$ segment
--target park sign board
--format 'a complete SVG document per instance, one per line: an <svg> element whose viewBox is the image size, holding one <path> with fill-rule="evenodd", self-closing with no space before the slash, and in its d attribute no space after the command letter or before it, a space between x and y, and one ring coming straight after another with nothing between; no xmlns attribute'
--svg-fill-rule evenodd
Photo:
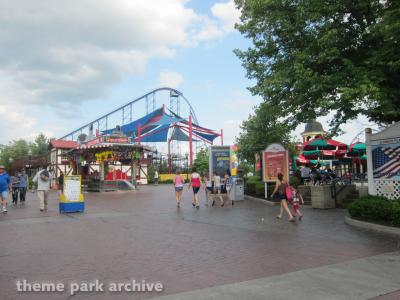
<svg viewBox="0 0 400 300"><path fill-rule="evenodd" d="M81 190L81 175L73 175L71 176L64 176L63 192L60 197L60 202L59 207L60 213L77 212L84 212L84 199Z"/></svg>
<svg viewBox="0 0 400 300"><path fill-rule="evenodd" d="M129 137L125 137L121 136L117 137L115 136L103 136L103 142L108 143L130 143L131 141Z"/></svg>
<svg viewBox="0 0 400 300"><path fill-rule="evenodd" d="M223 177L227 169L230 169L230 146L211 146L210 149L210 175L211 177L214 172L219 176Z"/></svg>
<svg viewBox="0 0 400 300"><path fill-rule="evenodd" d="M210 149L210 165L209 163L210 168L209 172L211 177L214 171L220 176L223 177L225 173L229 168L232 176L237 176L237 170L238 164L237 153L238 147L235 145L231 146L211 146Z"/></svg>
<svg viewBox="0 0 400 300"><path fill-rule="evenodd" d="M285 180L289 180L289 156L288 152L282 145L278 144L270 144L263 152L263 182L274 182L278 181L278 173L282 173Z"/></svg>

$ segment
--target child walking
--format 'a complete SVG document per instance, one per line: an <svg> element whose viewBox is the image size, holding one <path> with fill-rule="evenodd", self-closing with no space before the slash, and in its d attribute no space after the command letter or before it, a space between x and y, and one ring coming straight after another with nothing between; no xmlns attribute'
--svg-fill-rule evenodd
<svg viewBox="0 0 400 300"><path fill-rule="evenodd" d="M303 217L303 215L300 210L300 205L304 204L304 201L301 195L297 189L293 187L291 187L293 196L292 204L294 212L293 216L294 218L297 214L298 215L298 219L301 221Z"/></svg>
<svg viewBox="0 0 400 300"><path fill-rule="evenodd" d="M220 200L221 206L222 208L224 205L224 203L223 198L221 194L221 178L215 171L214 173L213 179L214 183L214 194L218 196ZM215 202L213 199L212 206L214 206Z"/></svg>

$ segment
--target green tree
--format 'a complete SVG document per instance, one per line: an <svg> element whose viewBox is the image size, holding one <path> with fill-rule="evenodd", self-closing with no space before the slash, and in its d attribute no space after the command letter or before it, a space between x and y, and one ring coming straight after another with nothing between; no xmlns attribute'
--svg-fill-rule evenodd
<svg viewBox="0 0 400 300"><path fill-rule="evenodd" d="M4 165L8 170L11 167L12 161L20 158L27 157L28 155L31 144L30 144L26 141L22 139L18 139L20 140L15 140L11 142L7 145L3 145L1 150L0 157L0 164Z"/></svg>
<svg viewBox="0 0 400 300"><path fill-rule="evenodd" d="M47 138L43 133L40 133L35 139L35 141L32 145L31 143L31 148L33 155L38 155L36 156L48 154L49 149L49 144L51 139Z"/></svg>
<svg viewBox="0 0 400 300"><path fill-rule="evenodd" d="M27 158L30 152L32 156L37 156L46 155L49 150L48 150L50 139L43 134L39 134L35 139L35 142L28 142L24 139L20 139L11 141L8 145L1 145L0 150L0 164L3 164L8 169L11 167L12 161L23 158Z"/></svg>
<svg viewBox="0 0 400 300"><path fill-rule="evenodd" d="M198 173L203 175L204 174L209 171L209 153L208 149L202 148L197 154L195 159L193 163L193 166L196 167Z"/></svg>
<svg viewBox="0 0 400 300"><path fill-rule="evenodd" d="M291 139L289 126L279 121L279 120L276 116L278 108L265 102L259 105L254 111L254 115L250 116L248 120L244 121L241 126L241 132L236 141L239 146L238 156L241 160L254 164L255 160L255 153L260 152L266 148L270 143L280 143L287 147L290 143Z"/></svg>
<svg viewBox="0 0 400 300"><path fill-rule="evenodd" d="M238 169L243 171L243 174L246 175L250 172L254 173L255 169L254 171L254 164L252 164L246 161L241 161L238 166Z"/></svg>
<svg viewBox="0 0 400 300"><path fill-rule="evenodd" d="M234 0L241 13L241 23L235 26L243 35L252 41L252 46L245 51L235 50L247 72L247 77L257 82L249 90L255 95L259 95L267 102L280 108L276 115L283 118L292 127L318 116L323 116L333 111L335 115L331 122L332 132L336 132L342 124L363 114L373 121L380 123L387 123L400 120L400 55L398 49L400 34L400 2L392 0L384 1L375 0L355 1L342 0L334 1L322 1L310 0L300 1L278 0Z"/></svg>

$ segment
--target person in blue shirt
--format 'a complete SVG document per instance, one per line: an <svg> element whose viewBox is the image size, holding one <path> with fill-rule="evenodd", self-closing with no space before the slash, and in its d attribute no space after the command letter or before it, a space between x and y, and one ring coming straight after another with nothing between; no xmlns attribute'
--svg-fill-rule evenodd
<svg viewBox="0 0 400 300"><path fill-rule="evenodd" d="M2 211L3 213L7 213L7 202L9 191L11 190L10 177L6 171L5 172L5 167L2 165L0 165L0 196L2 204Z"/></svg>
<svg viewBox="0 0 400 300"><path fill-rule="evenodd" d="M20 204L22 207L25 203L26 193L29 188L29 179L27 174L26 173L25 169L22 169L22 170L19 176L20 180L19 188Z"/></svg>

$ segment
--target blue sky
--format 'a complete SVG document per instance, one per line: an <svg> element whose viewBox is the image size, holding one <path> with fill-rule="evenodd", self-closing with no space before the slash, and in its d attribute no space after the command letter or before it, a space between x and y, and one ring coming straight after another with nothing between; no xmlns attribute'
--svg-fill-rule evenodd
<svg viewBox="0 0 400 300"><path fill-rule="evenodd" d="M0 35L0 110L5 125L0 128L0 144L19 137L30 139L40 132L44 132L47 136L59 137L96 118L158 87L167 85L180 90L191 103L195 110L201 125L216 130L224 129L226 143L233 143L241 122L246 119L260 99L252 96L245 88L252 84L245 76L245 71L232 50L236 48L244 49L250 45L233 27L239 15L232 1L134 0L101 1L91 0L71 0L60 10L52 0L38 0L34 4L21 0L0 0L2 10L0 14L0 25L3 30ZM348 132L342 139L348 143L366 125L366 121L361 119L344 127ZM138 107L137 117L144 115ZM301 132L303 128L298 128L294 134ZM159 99L158 106L166 102ZM327 118L321 118L324 125Z"/></svg>

